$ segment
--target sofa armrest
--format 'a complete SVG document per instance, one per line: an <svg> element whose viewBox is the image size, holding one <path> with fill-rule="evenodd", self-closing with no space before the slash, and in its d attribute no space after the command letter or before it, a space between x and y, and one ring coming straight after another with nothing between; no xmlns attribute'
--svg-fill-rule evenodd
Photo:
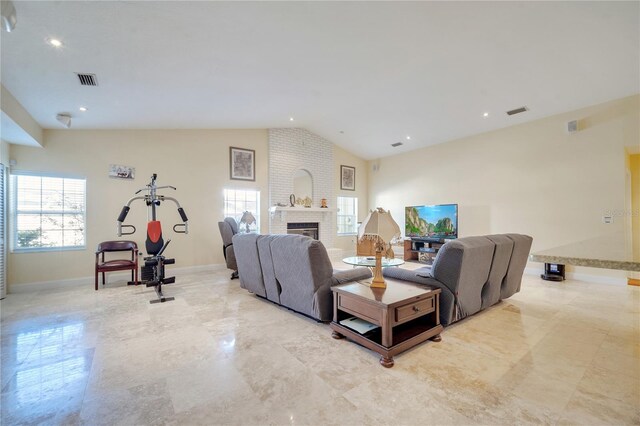
<svg viewBox="0 0 640 426"><path fill-rule="evenodd" d="M417 276L425 278L433 278L432 271L432 267L433 266L429 265L414 270L414 272Z"/></svg>
<svg viewBox="0 0 640 426"><path fill-rule="evenodd" d="M384 268L383 273L384 277L392 278L404 281L407 281L419 284L428 285L440 288L447 286L434 278L430 275L430 270L426 268L422 268L415 270L409 270L401 268Z"/></svg>
<svg viewBox="0 0 640 426"><path fill-rule="evenodd" d="M344 270L334 270L332 281L333 281L332 285L336 285L356 281L368 279L372 277L372 274L369 268L365 267L360 267Z"/></svg>

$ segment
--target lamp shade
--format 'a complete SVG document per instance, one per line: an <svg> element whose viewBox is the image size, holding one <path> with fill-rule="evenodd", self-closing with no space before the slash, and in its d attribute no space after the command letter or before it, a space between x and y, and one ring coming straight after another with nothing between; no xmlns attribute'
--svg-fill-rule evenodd
<svg viewBox="0 0 640 426"><path fill-rule="evenodd" d="M252 213L248 211L245 211L242 216L240 222L245 224L250 225L256 222L256 220Z"/></svg>
<svg viewBox="0 0 640 426"><path fill-rule="evenodd" d="M5 31L9 33L15 28L17 21L17 17L15 8L12 2L7 0L0 1L0 6L2 26Z"/></svg>
<svg viewBox="0 0 640 426"><path fill-rule="evenodd" d="M379 239L386 244L390 242L392 239L400 237L401 233L399 226L394 220L389 212L381 208L377 208L376 210L370 212L361 225L358 232L358 240L361 241L367 239Z"/></svg>
<svg viewBox="0 0 640 426"><path fill-rule="evenodd" d="M240 222L240 224L245 224L245 232L248 233L250 232L250 225L256 222L256 220L252 213L248 211L245 211L242 216Z"/></svg>

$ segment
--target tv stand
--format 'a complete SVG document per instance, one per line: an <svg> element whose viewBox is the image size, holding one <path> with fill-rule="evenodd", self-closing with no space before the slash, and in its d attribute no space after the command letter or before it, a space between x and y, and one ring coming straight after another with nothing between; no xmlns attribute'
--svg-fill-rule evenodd
<svg viewBox="0 0 640 426"><path fill-rule="evenodd" d="M432 264L439 250L450 238L418 237L409 237L411 238L404 241L404 261L416 261L427 264Z"/></svg>

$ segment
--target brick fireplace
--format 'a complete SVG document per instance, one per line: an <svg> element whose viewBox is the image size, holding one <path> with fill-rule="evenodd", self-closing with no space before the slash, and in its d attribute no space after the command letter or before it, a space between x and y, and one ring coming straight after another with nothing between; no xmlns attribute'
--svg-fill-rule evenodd
<svg viewBox="0 0 640 426"><path fill-rule="evenodd" d="M302 207L291 209L285 212L271 213L269 219L269 233L282 234L288 233L288 224L299 223L318 223L318 238L328 248L333 247L334 239L336 232L336 215L335 210L320 211L321 198L326 198L329 202L329 207L335 207L334 186L334 159L332 143L304 129L292 128L269 129L269 179L270 207L280 203L289 206L289 197L293 192L294 176L298 170L302 169L308 171L312 178L313 194L313 208L309 209Z"/></svg>

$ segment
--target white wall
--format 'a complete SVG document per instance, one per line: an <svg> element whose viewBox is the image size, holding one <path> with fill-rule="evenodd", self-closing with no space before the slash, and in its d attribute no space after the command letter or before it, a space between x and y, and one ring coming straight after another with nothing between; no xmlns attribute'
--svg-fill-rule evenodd
<svg viewBox="0 0 640 426"><path fill-rule="evenodd" d="M158 185L172 185L178 188L173 195L179 200L189 217L190 231L188 235L174 234L170 227L180 219L174 205L168 203L158 211L166 238L173 239L166 255L176 257L176 267L215 264L223 264L222 245L217 224L223 217L223 188L256 189L261 191L261 228L267 230L268 186L267 162L268 150L267 130L129 130L125 131L97 130L92 131L72 130L45 130L45 148L32 148L12 144L11 155L17 162L16 169L77 175L87 178L87 244L85 250L30 253L13 253L8 256L9 289L20 284L91 276L93 272L95 247L101 241L118 239L116 235L116 220L122 207L137 189L147 184L152 173L158 173ZM229 180L229 145L256 150L256 182ZM143 248L145 239L146 207L140 202L133 205L126 222L135 225L139 230L132 238ZM132 181L109 178L107 174L110 163L136 167L136 179Z"/></svg>
<svg viewBox="0 0 640 426"><path fill-rule="evenodd" d="M534 238L532 251L544 250L605 235L620 235L620 244L624 245L624 222L619 220L610 225L603 224L602 217L605 211L625 210L625 147L639 144L639 95L487 133L469 137L379 160L379 171L371 173L369 179L369 207L380 206L400 213L408 205L459 203L459 236L509 232L527 233ZM579 118L581 130L573 135L565 131L567 122ZM404 229L404 213L393 215Z"/></svg>
<svg viewBox="0 0 640 426"><path fill-rule="evenodd" d="M630 155L631 191L631 212L628 213L631 217L631 223L633 235L632 242L633 246L634 260L640 261L640 154Z"/></svg>

